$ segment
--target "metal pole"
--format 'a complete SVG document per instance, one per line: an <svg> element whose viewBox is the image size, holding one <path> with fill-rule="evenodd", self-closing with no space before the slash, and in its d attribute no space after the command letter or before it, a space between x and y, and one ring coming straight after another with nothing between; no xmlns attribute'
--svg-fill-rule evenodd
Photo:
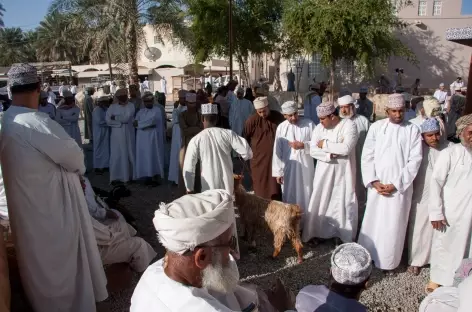
<svg viewBox="0 0 472 312"><path fill-rule="evenodd" d="M229 37L229 64L230 69L229 72L230 78L232 81L233 77L233 38L232 31L233 33L232 17L232 4L233 0L229 0L229 19L228 17L229 23L228 27Z"/></svg>
<svg viewBox="0 0 472 312"><path fill-rule="evenodd" d="M107 38L106 40L106 46L108 62L110 77L110 81L113 81L113 75L112 70L111 59L109 47L109 42Z"/></svg>

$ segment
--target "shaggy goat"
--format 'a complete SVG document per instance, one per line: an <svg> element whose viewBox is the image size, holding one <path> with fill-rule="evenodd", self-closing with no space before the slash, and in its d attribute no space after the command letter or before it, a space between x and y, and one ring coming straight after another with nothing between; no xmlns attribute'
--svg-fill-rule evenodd
<svg viewBox="0 0 472 312"><path fill-rule="evenodd" d="M299 263L303 262L302 246L300 235L300 223L302 212L298 205L288 204L279 201L267 200L256 195L247 193L242 184L242 176L238 175L234 175L234 191L236 207L238 208L241 220L245 230L245 236L249 242L255 245L255 232L263 228L268 228L274 234L274 251L272 257L274 258L278 256L284 243L286 238L290 239L297 253Z"/></svg>

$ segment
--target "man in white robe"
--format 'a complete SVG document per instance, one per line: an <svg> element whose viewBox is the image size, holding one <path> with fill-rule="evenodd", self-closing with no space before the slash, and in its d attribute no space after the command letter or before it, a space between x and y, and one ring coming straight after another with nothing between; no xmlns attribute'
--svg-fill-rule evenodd
<svg viewBox="0 0 472 312"><path fill-rule="evenodd" d="M356 164L356 193L358 204L358 228L360 228L365 211L365 206L367 198L367 191L362 180L361 159L362 151L370 124L369 120L363 115L356 113L355 102L354 98L349 94L338 99L338 103L340 111L339 112L340 117L344 119L350 119L355 123L358 134L358 140L355 148Z"/></svg>
<svg viewBox="0 0 472 312"><path fill-rule="evenodd" d="M444 111L444 107L446 102L448 93L445 89L445 87L444 83L440 83L439 87L440 88L436 90L433 96L438 100L441 106L441 110Z"/></svg>
<svg viewBox="0 0 472 312"><path fill-rule="evenodd" d="M194 192L195 176L195 170L197 162L200 161L201 165L201 186L202 192L207 190L218 189L223 189L232 194L234 190L233 165L231 154L232 149L246 161L252 158L252 151L247 141L231 130L216 127L218 120L218 107L214 104L203 104L201 107L202 121L204 129L190 140L186 151L183 168L183 176L186 189L188 193Z"/></svg>
<svg viewBox="0 0 472 312"><path fill-rule="evenodd" d="M178 94L179 100L174 105L174 109L172 113L172 134L171 147L169 168L168 175L168 180L172 182L177 185L179 183L180 167L179 158L182 142L181 131L179 123L179 114L187 109L185 100L187 91L183 90L179 90Z"/></svg>
<svg viewBox="0 0 472 312"><path fill-rule="evenodd" d="M162 203L153 220L160 241L167 251L165 257L150 266L144 273L134 291L131 301L130 312L148 312L152 311L167 312L181 311L194 312L211 312L256 311L265 312L286 311L291 307L285 304L276 306L275 301L284 302L288 295L286 291L265 293L253 285L239 284L239 273L236 263L230 255L236 247L236 238L233 233L234 211L232 195L224 190L210 190L200 194L186 195L167 205Z"/></svg>
<svg viewBox="0 0 472 312"><path fill-rule="evenodd" d="M429 220L429 213L428 209L430 189L429 185L434 165L441 150L445 149L451 143L447 141L440 141L440 124L435 118L425 119L421 126L421 130L423 141L423 159L417 175L413 183L413 195L409 221L408 240L408 262L409 266L408 271L414 275L419 275L421 267L430 263L431 247L433 236L433 229Z"/></svg>
<svg viewBox="0 0 472 312"><path fill-rule="evenodd" d="M430 283L427 288L434 289L439 285L446 286L452 286L455 271L459 266L463 258L472 258L472 247L471 243L472 229L472 193L469 188L472 183L472 170L470 165L472 161L472 114L461 117L456 123L457 135L462 142L451 146L441 152L435 164L430 182L429 211L429 218L434 229L433 243L431 257Z"/></svg>
<svg viewBox="0 0 472 312"><path fill-rule="evenodd" d="M67 90L63 90L63 95L64 99L60 102L58 107L56 111L56 120L73 139L75 139L80 148L82 146L82 138L79 127L78 123L80 114L80 109L75 103L75 99L71 92Z"/></svg>
<svg viewBox="0 0 472 312"><path fill-rule="evenodd" d="M464 85L464 83L462 79L462 77L457 77L457 78L450 86L450 92L452 96L456 91L456 90L460 90Z"/></svg>
<svg viewBox="0 0 472 312"><path fill-rule="evenodd" d="M106 122L111 127L110 142L110 181L113 182L117 181L124 183L134 179L135 157L135 128L133 127L133 123L135 112L135 106L130 102L128 100L127 90L123 88L118 90L115 94L118 103L112 104L108 109L106 113Z"/></svg>
<svg viewBox="0 0 472 312"><path fill-rule="evenodd" d="M411 107L411 101L412 97L411 94L407 93L408 92L403 92L402 94L404 98L405 102L405 112L404 119L405 121L409 121L415 118L416 118L416 113L415 109Z"/></svg>
<svg viewBox="0 0 472 312"><path fill-rule="evenodd" d="M48 102L48 96L47 92L43 91L41 91L40 100L40 104L38 107L38 111L46 114L53 120L55 120L56 116L56 106Z"/></svg>
<svg viewBox="0 0 472 312"><path fill-rule="evenodd" d="M421 130L421 125L427 118L425 114L423 103L423 100L420 98L416 104L416 110L415 108L416 113L416 117L408 121L411 123L415 125ZM412 100L415 101L415 99Z"/></svg>
<svg viewBox="0 0 472 312"><path fill-rule="evenodd" d="M143 272L154 258L157 255L153 248L143 239L136 236L137 232L133 227L129 225L121 214L117 210L109 209L105 202L95 195L89 180L85 177L81 177L82 181L82 185L91 217L100 255L104 265L119 263L128 263L133 270L137 272Z"/></svg>
<svg viewBox="0 0 472 312"><path fill-rule="evenodd" d="M376 122L372 124L367 135L362 154L361 165L364 184L368 190L366 210L362 224L358 242L369 251L376 267L388 271L395 269L400 263L407 228L413 190L413 181L416 176L422 161L422 149L420 132L417 126L404 121L405 101L400 93L389 95L386 110L388 118Z"/></svg>
<svg viewBox="0 0 472 312"><path fill-rule="evenodd" d="M36 69L28 64L20 64L12 67L8 73L13 99L12 105L3 116L0 143L0 157L10 213L10 224L12 229L22 284L33 310L38 312L65 311L75 312L96 311L95 302L107 299L106 279L86 203L79 178L85 171L83 154L76 141L69 136L60 125L44 114L37 112L40 85Z"/></svg>
<svg viewBox="0 0 472 312"><path fill-rule="evenodd" d="M318 105L322 104L322 100L319 92L320 90L320 86L318 83L314 83L311 87L311 92L307 95L305 100L303 104L304 104L304 117L308 118L313 121L315 125L319 124L319 118L318 118L316 109Z"/></svg>
<svg viewBox="0 0 472 312"><path fill-rule="evenodd" d="M145 182L153 185L157 185L157 176L163 176L164 166L163 159L161 159L159 151L163 149L163 142L161 133L162 123L160 110L154 106L154 98L151 92L146 92L142 98L144 104L144 108L140 109L135 118L133 124L137 130L136 135L136 173L135 175L137 179L145 179Z"/></svg>
<svg viewBox="0 0 472 312"><path fill-rule="evenodd" d="M92 114L93 137L96 139L93 142L93 166L96 173L100 174L104 171L109 168L110 158L110 127L106 121L106 113L110 105L110 97L106 95L98 98L97 101L97 105L94 110Z"/></svg>
<svg viewBox="0 0 472 312"><path fill-rule="evenodd" d="M304 221L304 229L302 235L302 241L307 242L314 238L328 239L337 238L345 242L352 242L357 234L358 205L355 192L356 170L355 148L358 138L358 133L355 123L349 119L340 119L333 102L324 102L317 107L317 113L320 123L316 126L311 139L310 155L318 161L315 170L315 178L313 182L313 191Z"/></svg>
<svg viewBox="0 0 472 312"><path fill-rule="evenodd" d="M274 145L272 163L272 176L276 178L278 183L282 185L282 201L286 203L298 204L306 215L312 191L315 170L313 160L310 154L310 145L311 139L315 126L311 120L298 115L298 104L292 101L287 101L282 106L282 112L286 120L277 127Z"/></svg>
<svg viewBox="0 0 472 312"><path fill-rule="evenodd" d="M244 91L242 88L238 88L237 93L237 98L235 102L230 106L229 113L229 123L231 130L235 132L237 135L241 136L243 132L245 122L251 115L255 113L255 110L252 102L244 98Z"/></svg>
<svg viewBox="0 0 472 312"><path fill-rule="evenodd" d="M161 93L167 94L167 82L165 78L166 77L162 77L161 82Z"/></svg>

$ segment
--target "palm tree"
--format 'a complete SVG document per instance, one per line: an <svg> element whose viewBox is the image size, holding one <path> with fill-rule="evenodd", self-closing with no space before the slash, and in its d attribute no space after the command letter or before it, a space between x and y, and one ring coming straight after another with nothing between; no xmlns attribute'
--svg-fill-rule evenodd
<svg viewBox="0 0 472 312"><path fill-rule="evenodd" d="M62 14L55 12L46 16L37 29L37 34L36 45L38 58L42 61L62 61L66 60L72 63L76 63L81 61L80 38L85 27L80 18L71 14Z"/></svg>
<svg viewBox="0 0 472 312"><path fill-rule="evenodd" d="M0 55L0 66L10 66L14 63L24 62L29 61L25 48L29 43L25 38L24 34L20 28L0 28L0 49L2 52Z"/></svg>
<svg viewBox="0 0 472 312"><path fill-rule="evenodd" d="M110 43L110 49L115 52L115 57L120 60L125 60L128 65L128 71L130 83L135 83L139 82L137 61L140 48L145 42L143 27L146 23L153 25L156 30L158 39L169 38L173 35L178 36L184 32L184 16L177 0L58 0L53 0L50 10L52 12L65 12L72 13L76 16L84 17L89 28L87 34L89 38L84 41L84 45L91 50L89 52L92 59L101 57L106 43Z"/></svg>

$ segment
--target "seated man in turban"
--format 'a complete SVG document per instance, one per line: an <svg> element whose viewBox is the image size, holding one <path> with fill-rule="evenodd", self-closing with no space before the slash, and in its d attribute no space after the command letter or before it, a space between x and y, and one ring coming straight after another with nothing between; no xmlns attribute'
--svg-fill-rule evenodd
<svg viewBox="0 0 472 312"><path fill-rule="evenodd" d="M368 281L372 271L372 262L370 254L365 248L358 244L354 243L348 243L339 246L335 249L331 257L331 273L329 287L323 285L317 286L313 285L309 285L301 289L296 299L296 311L301 312L324 311L337 311L364 312L368 309L358 301L362 292L367 288Z"/></svg>
<svg viewBox="0 0 472 312"><path fill-rule="evenodd" d="M103 264L128 263L133 270L137 272L143 272L156 255L154 249L143 239L139 237L135 237L137 231L126 222L123 216L116 210L109 209L105 202L95 195L94 191L89 181L86 177L81 177L81 181L90 215L91 215L92 223L99 251Z"/></svg>
<svg viewBox="0 0 472 312"><path fill-rule="evenodd" d="M174 311L199 312L266 311L284 311L290 307L287 292L282 288L277 291L266 294L257 288L239 284L239 273L235 262L230 254L235 248L236 239L233 235L234 211L232 195L223 190L210 190L199 194L186 195L169 204L161 204L160 209L155 212L154 224L160 241L167 250L166 256L149 267L142 276L131 299L131 312L147 312L152 311L167 312Z"/></svg>

